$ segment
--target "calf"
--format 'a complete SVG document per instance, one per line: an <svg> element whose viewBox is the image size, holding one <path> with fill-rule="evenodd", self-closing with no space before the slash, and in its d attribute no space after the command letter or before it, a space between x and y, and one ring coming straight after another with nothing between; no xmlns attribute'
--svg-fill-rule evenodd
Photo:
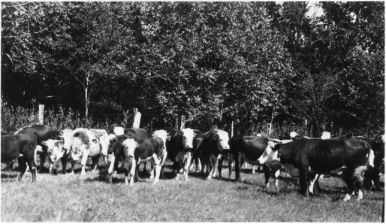
<svg viewBox="0 0 386 224"><path fill-rule="evenodd" d="M26 134L35 135L37 138L37 144L41 146L43 151L39 151L40 159L40 163L39 172L43 171L45 159L47 154L47 147L41 143L44 141L50 139L59 139L60 133L56 128L47 126L48 125L33 125L31 126L27 126L22 128L15 132L15 134Z"/></svg>
<svg viewBox="0 0 386 224"><path fill-rule="evenodd" d="M27 168L27 163L30 169L32 176L32 182L36 182L36 167L35 160L38 149L37 147L37 139L35 135L16 134L14 135L9 135L1 136L1 163L8 163L13 162L16 158L18 161L20 172L18 176L18 181L20 181L25 172Z"/></svg>

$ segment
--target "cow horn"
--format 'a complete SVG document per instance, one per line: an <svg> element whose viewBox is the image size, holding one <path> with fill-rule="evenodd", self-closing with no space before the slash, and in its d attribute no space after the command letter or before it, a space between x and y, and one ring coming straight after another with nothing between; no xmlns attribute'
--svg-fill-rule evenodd
<svg viewBox="0 0 386 224"><path fill-rule="evenodd" d="M282 143L282 141L278 139L267 138L270 139L268 140L278 143Z"/></svg>

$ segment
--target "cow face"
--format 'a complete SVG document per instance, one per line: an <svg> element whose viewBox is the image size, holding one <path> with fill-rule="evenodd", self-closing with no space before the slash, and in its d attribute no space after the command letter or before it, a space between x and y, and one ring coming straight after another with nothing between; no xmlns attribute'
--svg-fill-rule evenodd
<svg viewBox="0 0 386 224"><path fill-rule="evenodd" d="M218 140L218 146L220 150L228 150L230 149L229 142L229 136L228 132L221 130L217 130Z"/></svg>
<svg viewBox="0 0 386 224"><path fill-rule="evenodd" d="M73 143L73 134L74 134L72 130L70 129L65 129L61 131L60 135L61 139L63 139L64 142L63 147L65 150L70 151L71 147Z"/></svg>
<svg viewBox="0 0 386 224"><path fill-rule="evenodd" d="M194 135L194 130L189 128L185 129L182 129L181 131L182 135L182 139L183 147L186 149L193 149L193 141L195 134Z"/></svg>
<svg viewBox="0 0 386 224"><path fill-rule="evenodd" d="M124 148L124 154L125 158L134 157L134 152L138 145L138 141L137 143L133 138L129 138L125 140L122 144Z"/></svg>
<svg viewBox="0 0 386 224"><path fill-rule="evenodd" d="M261 164L265 164L268 161L275 160L279 160L278 155L277 157L278 153L277 150L274 150L278 143L270 140L268 143L266 148L262 155L258 158L258 162Z"/></svg>
<svg viewBox="0 0 386 224"><path fill-rule="evenodd" d="M65 152L65 150L63 147L63 140L58 140L48 139L50 140L43 141L42 144L48 147L47 148L47 149L51 162L54 162L59 159L62 158Z"/></svg>
<svg viewBox="0 0 386 224"><path fill-rule="evenodd" d="M114 153L117 150L115 150L118 146L119 142L120 143L118 139L114 134L110 134L108 137L109 139L109 143L107 153L110 154Z"/></svg>

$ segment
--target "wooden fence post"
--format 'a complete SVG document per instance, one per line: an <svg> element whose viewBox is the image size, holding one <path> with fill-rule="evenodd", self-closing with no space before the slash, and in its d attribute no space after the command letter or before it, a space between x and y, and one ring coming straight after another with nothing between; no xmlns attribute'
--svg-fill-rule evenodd
<svg viewBox="0 0 386 224"><path fill-rule="evenodd" d="M134 108L134 116L133 123L132 127L135 128L139 128L140 126L141 117L141 113L138 110L138 108Z"/></svg>
<svg viewBox="0 0 386 224"><path fill-rule="evenodd" d="M44 109L45 105L43 104L39 104L39 115L38 113L39 124L42 125L44 124Z"/></svg>
<svg viewBox="0 0 386 224"><path fill-rule="evenodd" d="M230 137L233 137L234 133L234 121L232 120L231 124L231 128Z"/></svg>
<svg viewBox="0 0 386 224"><path fill-rule="evenodd" d="M180 129L181 129L185 128L186 118L186 117L187 116L183 115L181 117L181 124Z"/></svg>

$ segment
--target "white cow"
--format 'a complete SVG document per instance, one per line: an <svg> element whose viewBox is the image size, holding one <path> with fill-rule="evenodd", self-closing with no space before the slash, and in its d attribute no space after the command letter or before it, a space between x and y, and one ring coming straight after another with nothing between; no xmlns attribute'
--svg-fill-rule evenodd
<svg viewBox="0 0 386 224"><path fill-rule="evenodd" d="M67 129L62 131L62 138L64 139L64 143L63 147L68 150L71 159L72 167L72 175L74 172L74 166L76 161L80 161L82 168L81 175L85 175L85 167L89 156L93 159L94 171L100 156L103 156L104 162L107 163L107 154L109 143L109 139L108 135L106 131L102 129L92 129L78 128L74 130L69 130Z"/></svg>

